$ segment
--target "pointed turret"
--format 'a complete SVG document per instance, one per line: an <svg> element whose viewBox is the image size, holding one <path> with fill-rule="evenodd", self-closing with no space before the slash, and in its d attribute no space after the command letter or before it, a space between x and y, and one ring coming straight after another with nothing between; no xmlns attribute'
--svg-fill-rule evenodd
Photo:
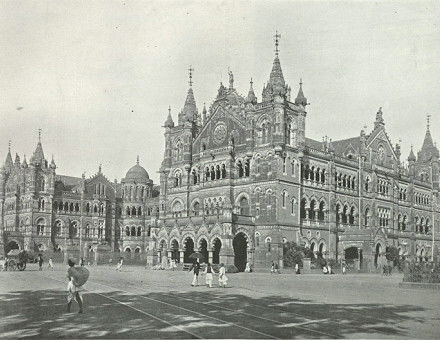
<svg viewBox="0 0 440 340"><path fill-rule="evenodd" d="M250 86L248 94L246 99L246 103L256 104L257 102L257 97L255 95L253 88L253 84L252 77L250 81Z"/></svg>
<svg viewBox="0 0 440 340"><path fill-rule="evenodd" d="M17 167L20 167L21 163L20 157L19 157L18 153L16 153L14 165Z"/></svg>
<svg viewBox="0 0 440 340"><path fill-rule="evenodd" d="M27 160L26 159L26 155L24 155L23 162L22 161L22 166L23 168L27 168L28 166Z"/></svg>
<svg viewBox="0 0 440 340"><path fill-rule="evenodd" d="M206 106L205 102L203 108L202 112L202 116L203 122L201 123L205 124L207 120L207 113Z"/></svg>
<svg viewBox="0 0 440 340"><path fill-rule="evenodd" d="M381 106L376 114L376 119L374 124L374 128L376 129L379 128L384 127L385 123L384 122L382 108Z"/></svg>
<svg viewBox="0 0 440 340"><path fill-rule="evenodd" d="M8 148L8 153L4 164L5 170L9 170L13 165L13 163L11 153L11 141L9 141Z"/></svg>
<svg viewBox="0 0 440 340"><path fill-rule="evenodd" d="M198 113L192 87L193 82L192 79L192 73L194 70L190 65L189 70L189 87L187 95L183 109L181 114L184 121L188 121L193 123L197 123L198 117Z"/></svg>
<svg viewBox="0 0 440 340"><path fill-rule="evenodd" d="M283 97L287 95L288 91L288 87L285 82L283 75L279 58L279 48L278 50L279 42L279 38L282 36L276 32L275 36L275 56L273 64L268 83L263 89L263 101L271 100L273 96L278 95Z"/></svg>
<svg viewBox="0 0 440 340"><path fill-rule="evenodd" d="M410 153L408 157L408 162L412 163L416 161L416 159L415 155L413 151L413 145L411 145L411 148Z"/></svg>
<svg viewBox="0 0 440 340"><path fill-rule="evenodd" d="M307 99L304 95L302 87L302 79L300 79L300 84L299 82L300 87L298 93L298 94L295 100L295 104L298 105L306 106L308 103L307 104Z"/></svg>
<svg viewBox="0 0 440 340"><path fill-rule="evenodd" d="M53 154L52 157L50 165L50 169L55 170L56 168L56 163L55 165Z"/></svg>
<svg viewBox="0 0 440 340"><path fill-rule="evenodd" d="M39 129L39 138L36 149L35 150L30 160L31 164L36 165L44 165L46 162L41 142L41 129Z"/></svg>
<svg viewBox="0 0 440 340"><path fill-rule="evenodd" d="M439 150L434 144L430 131L430 117L428 114L427 121L427 127L422 147L421 151L418 154L419 161L425 162L430 160L433 158L439 158Z"/></svg>
<svg viewBox="0 0 440 340"><path fill-rule="evenodd" d="M164 124L164 127L169 128L173 128L174 126L174 122L171 115L171 108L169 105L168 111L168 115L166 120Z"/></svg>

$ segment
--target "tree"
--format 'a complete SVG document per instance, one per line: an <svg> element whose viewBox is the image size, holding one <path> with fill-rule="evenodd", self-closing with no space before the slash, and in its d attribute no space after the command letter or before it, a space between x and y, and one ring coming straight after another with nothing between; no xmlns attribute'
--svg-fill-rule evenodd
<svg viewBox="0 0 440 340"><path fill-rule="evenodd" d="M283 244L283 254L284 266L287 267L293 267L297 264L302 267L302 261L305 256L305 252L308 250L303 246L299 246L294 242L287 242Z"/></svg>

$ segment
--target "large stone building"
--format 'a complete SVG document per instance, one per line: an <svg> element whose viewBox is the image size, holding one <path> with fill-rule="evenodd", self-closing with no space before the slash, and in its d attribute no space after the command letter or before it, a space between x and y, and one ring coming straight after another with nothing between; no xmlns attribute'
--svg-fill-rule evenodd
<svg viewBox="0 0 440 340"><path fill-rule="evenodd" d="M139 160L127 173L121 183L111 182L103 175L100 166L98 172L90 178L65 176L56 174L56 165L53 159L50 164L45 157L40 139L28 165L25 157L22 162L17 154L13 163L10 151L0 173L0 201L1 225L0 252L3 253L15 248L52 253L81 248L83 257L88 257L99 250L106 251L132 251L139 254L145 251L150 225L155 222L158 210L157 201L158 192L145 169L139 165Z"/></svg>
<svg viewBox="0 0 440 340"><path fill-rule="evenodd" d="M90 179L56 175L54 161L48 164L39 141L29 165L17 157L14 164L9 152L0 177L1 228L5 247L12 241L25 248L32 242L42 248L61 248L67 244L80 244L84 251L99 250L99 245L105 245L114 251L138 252L150 265L171 258L185 263L193 251L200 250L210 262L234 264L242 271L247 261L259 268L277 260L282 265L283 243L289 241L306 244L317 255L332 258L358 258L363 268L373 268L379 255L390 245L396 246L402 255L426 259L437 256L437 238L434 233L439 224L439 181L440 169L439 152L432 139L428 124L422 147L416 157L411 149L407 167L402 163L399 144L391 143L385 129L384 114L380 108L376 114L372 131L361 130L357 136L337 141L326 139L318 141L306 137L307 101L300 82L297 97L291 99L291 90L284 79L277 51L269 78L263 89L262 100L258 101L251 84L247 97L241 96L234 87L233 73L229 73L229 87L220 84L217 96L209 108L198 111L191 82L184 105L174 124L170 109L165 124L165 154L160 170L160 189L154 186L147 173L138 163L130 169L121 183L110 183L100 171Z"/></svg>

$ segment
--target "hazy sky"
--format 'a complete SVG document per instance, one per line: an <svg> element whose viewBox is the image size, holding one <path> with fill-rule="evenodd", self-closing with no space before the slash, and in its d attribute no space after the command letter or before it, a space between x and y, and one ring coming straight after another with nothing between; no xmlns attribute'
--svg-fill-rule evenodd
<svg viewBox="0 0 440 340"><path fill-rule="evenodd" d="M370 2L224 1L220 2L192 1L0 1L0 162L6 157L8 140L12 138L12 151L30 157L37 143L37 129L41 127L43 147L47 158L53 154L60 174L79 176L85 170L87 176L93 175L102 162L104 174L111 180L122 178L140 154L141 163L156 183L164 149L163 124L170 104L174 120L183 106L188 86L187 68L190 64L195 68L193 89L199 110L215 98L220 81L227 82L227 67L234 71L235 87L245 96L252 76L256 94L261 101L262 84L268 80L274 56L273 36L276 29L281 33L280 58L284 76L296 97L299 79L303 78L305 94L310 103L306 124L307 136L321 140L324 135L337 139L357 136L365 123L371 131L377 109L382 105L388 133L394 143L402 137L403 159L407 158L411 143L417 151L421 146L426 127L426 113L432 114L431 132L435 140L440 140L440 2Z"/></svg>

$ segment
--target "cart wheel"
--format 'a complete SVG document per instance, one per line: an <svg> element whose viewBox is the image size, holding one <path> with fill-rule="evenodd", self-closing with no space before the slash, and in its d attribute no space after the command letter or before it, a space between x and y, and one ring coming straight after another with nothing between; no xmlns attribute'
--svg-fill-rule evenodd
<svg viewBox="0 0 440 340"><path fill-rule="evenodd" d="M11 260L8 265L8 270L16 271L15 270L17 269L17 265L15 261L13 260Z"/></svg>

